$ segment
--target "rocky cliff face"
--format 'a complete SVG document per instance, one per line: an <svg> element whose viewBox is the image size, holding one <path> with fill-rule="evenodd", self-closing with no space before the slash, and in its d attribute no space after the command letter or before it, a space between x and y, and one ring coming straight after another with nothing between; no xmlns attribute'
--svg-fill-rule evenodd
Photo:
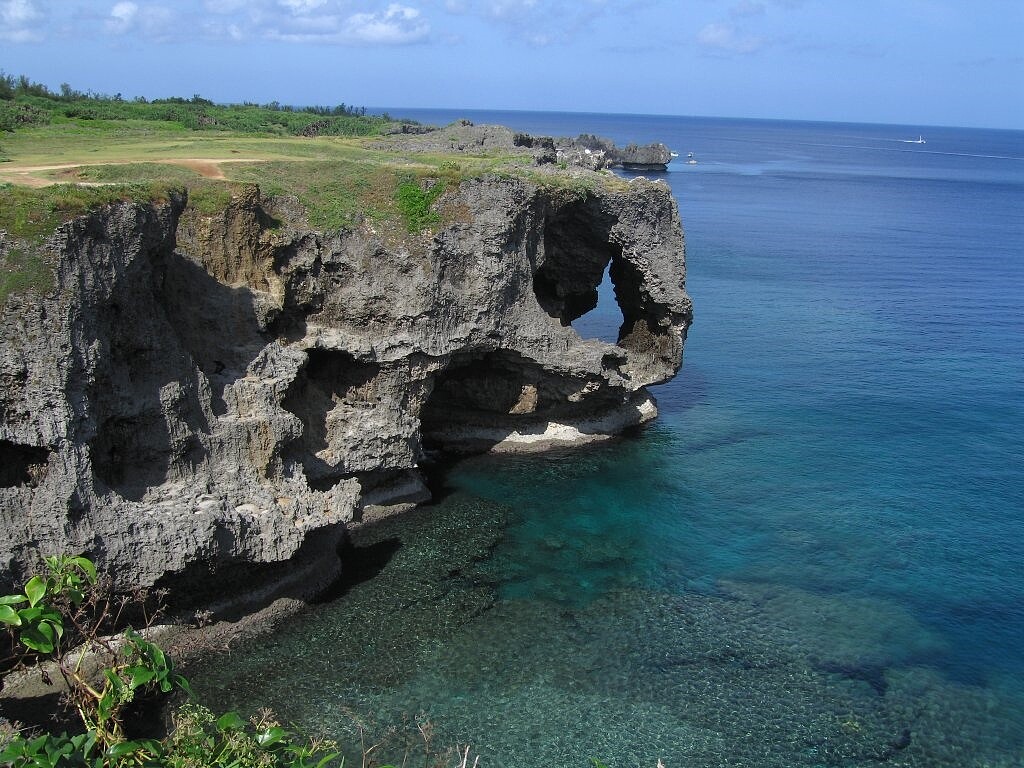
<svg viewBox="0 0 1024 768"><path fill-rule="evenodd" d="M262 589L308 595L338 575L337 547L347 524L376 508L421 502L429 497L417 469L427 450L519 450L604 437L655 415L644 386L669 379L678 368L692 307L684 289L684 246L677 209L666 185L637 180L576 191L526 178L488 177L464 182L441 198L452 224L395 243L370 228L322 234L299 227L288 202L265 200L254 188L213 216L201 216L181 197L159 204L118 204L63 226L47 242L57 261L57 287L48 297L11 297L3 309L0 361L0 581L10 585L40 553L88 553L120 583L168 586L180 605L208 605L242 592L259 601ZM609 269L624 320L616 345L581 339L570 323L594 307L605 268Z"/></svg>

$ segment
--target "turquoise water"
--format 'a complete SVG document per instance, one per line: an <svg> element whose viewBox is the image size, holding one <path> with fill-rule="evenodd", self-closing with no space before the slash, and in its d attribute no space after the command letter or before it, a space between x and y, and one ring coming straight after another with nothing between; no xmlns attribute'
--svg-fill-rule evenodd
<svg viewBox="0 0 1024 768"><path fill-rule="evenodd" d="M435 745L471 743L483 766L588 766L592 756L613 766L823 766L1020 766L1024 755L1024 133L958 129L618 116L493 113L467 115L545 134L602 133L623 142L661 140L700 163L671 166L665 177L678 197L687 237L688 285L697 309L679 378L655 390L662 416L640 435L595 448L530 458L474 458L445 473L441 502L357 535L350 561L380 572L268 638L208 664L201 693L218 708L268 706L304 728L353 739L360 723L368 739L393 730L375 756L400 760L420 721L431 720ZM619 322L607 295L577 329L600 336ZM441 123L459 115L412 114ZM922 133L927 145L904 143Z"/></svg>

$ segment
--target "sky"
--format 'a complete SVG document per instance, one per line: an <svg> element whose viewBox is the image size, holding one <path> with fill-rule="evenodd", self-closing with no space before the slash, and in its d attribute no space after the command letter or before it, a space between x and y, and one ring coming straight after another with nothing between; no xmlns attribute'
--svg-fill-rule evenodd
<svg viewBox="0 0 1024 768"><path fill-rule="evenodd" d="M79 90L146 98L201 95L214 101L363 106L568 111L765 118L1024 129L1024 0L555 0L0 0L0 69L58 88L64 82Z"/></svg>

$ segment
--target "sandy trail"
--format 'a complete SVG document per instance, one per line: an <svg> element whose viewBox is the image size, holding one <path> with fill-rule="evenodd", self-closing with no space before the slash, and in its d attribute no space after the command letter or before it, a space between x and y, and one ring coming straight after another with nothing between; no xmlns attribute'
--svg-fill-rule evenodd
<svg viewBox="0 0 1024 768"><path fill-rule="evenodd" d="M181 166L193 170L203 177L214 180L226 180L221 163L243 163L264 162L259 158L152 158L146 157L133 160L106 162L88 162L24 166L12 164L0 166L0 181L4 181L30 187L42 187L59 183L75 183L82 186L100 186L104 184L99 182L71 182L64 180L41 177L36 174L52 171L69 170L85 166L124 165L141 162Z"/></svg>

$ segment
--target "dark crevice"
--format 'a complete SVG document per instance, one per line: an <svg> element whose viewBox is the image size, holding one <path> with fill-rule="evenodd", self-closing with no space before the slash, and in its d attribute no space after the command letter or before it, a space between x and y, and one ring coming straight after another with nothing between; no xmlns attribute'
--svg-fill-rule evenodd
<svg viewBox="0 0 1024 768"><path fill-rule="evenodd" d="M567 204L550 213L544 228L544 258L534 275L534 290L539 303L546 312L566 326L598 305L598 289L610 261L621 257L621 248L609 240L610 222L602 222L602 215L584 200Z"/></svg>
<svg viewBox="0 0 1024 768"><path fill-rule="evenodd" d="M307 600L329 588L340 573L341 565L338 559L338 548L343 532L342 526L329 526L308 537L289 560L270 563L254 562L222 556L192 562L181 571L165 574L154 586L154 591L167 590L167 614L186 617L197 609L218 605L228 596L237 596L237 600L221 606L211 619L236 621L261 609L279 597ZM222 541L233 535L221 528L218 534ZM302 574L301 578L295 578L295 574Z"/></svg>
<svg viewBox="0 0 1024 768"><path fill-rule="evenodd" d="M46 448L24 445L5 440L0 440L0 487L37 487L45 477L48 465L50 451Z"/></svg>
<svg viewBox="0 0 1024 768"><path fill-rule="evenodd" d="M109 488L116 491L126 499L137 501L142 500L148 487L159 485L166 480L170 458L170 438L165 420L157 408L132 416L117 416L106 419L101 423L97 435L89 444L93 470L97 478Z"/></svg>

